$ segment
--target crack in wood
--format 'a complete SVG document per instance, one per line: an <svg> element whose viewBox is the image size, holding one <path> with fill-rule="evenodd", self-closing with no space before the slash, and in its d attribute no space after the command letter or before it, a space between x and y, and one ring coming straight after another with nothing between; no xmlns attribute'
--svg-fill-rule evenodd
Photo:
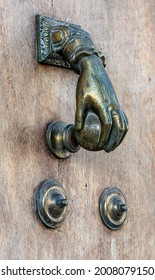
<svg viewBox="0 0 155 280"><path fill-rule="evenodd" d="M51 0L52 8L52 16L54 19L54 11L55 13L54 6L54 0Z"/></svg>

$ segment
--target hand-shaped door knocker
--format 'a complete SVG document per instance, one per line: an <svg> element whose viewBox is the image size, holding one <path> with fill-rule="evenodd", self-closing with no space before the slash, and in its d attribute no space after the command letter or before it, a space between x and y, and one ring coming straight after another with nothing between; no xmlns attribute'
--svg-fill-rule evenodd
<svg viewBox="0 0 155 280"><path fill-rule="evenodd" d="M128 130L128 121L126 116L120 107L110 80L104 68L105 66L105 60L103 54L96 49L88 33L86 32L79 26L40 16L37 16L38 62L48 64L50 64L72 69L80 75L78 81L76 91L76 104L75 125L70 124L68 125L61 121L50 123L47 128L46 135L46 139L51 153L58 158L67 158L70 154L78 151L80 146L87 150L94 151L104 150L107 152L113 151L123 140Z"/></svg>

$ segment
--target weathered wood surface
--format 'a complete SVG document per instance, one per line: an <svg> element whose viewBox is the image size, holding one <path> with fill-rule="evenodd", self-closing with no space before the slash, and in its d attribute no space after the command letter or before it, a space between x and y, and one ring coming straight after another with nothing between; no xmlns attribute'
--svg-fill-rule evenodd
<svg viewBox="0 0 155 280"><path fill-rule="evenodd" d="M111 1L101 0L56 1L46 0L4 0L0 0L0 58L1 64L0 79L0 118L1 122L0 137L0 203L1 207L0 216L0 259L151 259L155 258L155 201L154 142L155 138L154 115L155 106L153 98L155 87L155 67L153 55L154 50L153 39L153 22L154 0L115 0ZM71 71L37 64L35 48L36 44L35 19L36 13L79 24L90 33L98 48L105 54L108 73L116 90L119 101L128 117L130 127L129 132L125 140L117 150L109 154L102 152L95 153L82 150L65 161L57 160L50 157L44 144L43 131L47 123L51 120L63 120L69 123L74 122L75 104L75 89L78 76ZM34 209L34 193L39 183L48 177L52 177L59 181L66 189L69 199L69 213L65 223L59 230L52 231L47 229L37 220ZM98 199L103 188L111 185L116 185L125 193L129 206L128 217L125 225L120 231L112 232L103 225L98 212Z"/></svg>

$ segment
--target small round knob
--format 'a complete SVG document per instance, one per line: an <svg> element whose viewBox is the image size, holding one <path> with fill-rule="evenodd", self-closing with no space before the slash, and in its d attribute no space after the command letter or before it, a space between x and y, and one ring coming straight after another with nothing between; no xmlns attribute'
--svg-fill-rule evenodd
<svg viewBox="0 0 155 280"><path fill-rule="evenodd" d="M62 186L57 182L52 179L48 179L43 182L40 186L37 193L36 200L36 208L38 215L40 219L46 227L52 228L54 229L60 227L64 221L65 218L67 213L67 209L68 201L66 193Z"/></svg>
<svg viewBox="0 0 155 280"><path fill-rule="evenodd" d="M103 192L102 191L99 202L99 209L101 217L106 226L113 230L117 230L117 229L121 228L127 216L127 206L125 197L121 190L115 187L111 187L104 189Z"/></svg>
<svg viewBox="0 0 155 280"><path fill-rule="evenodd" d="M101 130L101 124L99 119L97 115L94 113L90 111L89 111L85 119L84 125L82 129L83 130L78 131L74 130L74 134L77 141L79 145L83 148L87 150L94 151L103 150L98 148L100 138Z"/></svg>

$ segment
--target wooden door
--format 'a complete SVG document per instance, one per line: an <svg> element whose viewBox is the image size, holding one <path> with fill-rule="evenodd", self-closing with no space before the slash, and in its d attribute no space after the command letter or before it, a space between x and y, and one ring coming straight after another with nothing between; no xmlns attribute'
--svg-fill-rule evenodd
<svg viewBox="0 0 155 280"><path fill-rule="evenodd" d="M25 0L0 0L0 57L1 63L0 78L0 118L1 122L0 137L0 203L1 207L0 216L0 259L151 259L155 258L155 217L154 144L155 131L154 122L154 112L155 106L153 96L155 87L154 70L153 20L154 6L154 0L136 0L90 0L67 1L61 0ZM114 151L108 154L104 152L88 152L83 149L66 160L58 160L51 157L48 152L44 142L44 130L48 122L52 120L62 120L68 123L74 123L75 107L75 90L78 77L73 71L38 64L36 57L36 41L35 18L36 14L40 14L81 25L86 30L90 33L98 49L102 51L106 58L106 68L115 88L120 103L129 118L129 131L123 143ZM50 176L63 185L68 195L69 201L69 213L62 227L57 230L50 230L44 227L37 219L34 207L34 195L39 184ZM125 194L128 205L128 217L122 229L114 232L105 227L101 220L98 209L98 201L101 191L107 186L118 186Z"/></svg>

